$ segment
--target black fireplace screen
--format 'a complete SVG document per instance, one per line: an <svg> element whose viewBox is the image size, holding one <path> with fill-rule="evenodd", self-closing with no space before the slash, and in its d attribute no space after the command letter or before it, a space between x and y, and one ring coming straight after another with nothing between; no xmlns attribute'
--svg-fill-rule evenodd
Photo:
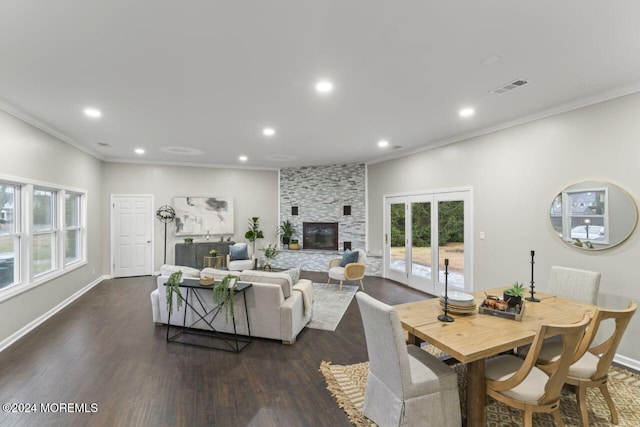
<svg viewBox="0 0 640 427"><path fill-rule="evenodd" d="M338 223L304 222L303 225L303 249L338 250Z"/></svg>

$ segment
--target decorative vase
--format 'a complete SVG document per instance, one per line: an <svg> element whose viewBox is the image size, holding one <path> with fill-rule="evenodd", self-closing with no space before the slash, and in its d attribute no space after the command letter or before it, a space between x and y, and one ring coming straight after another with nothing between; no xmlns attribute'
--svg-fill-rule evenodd
<svg viewBox="0 0 640 427"><path fill-rule="evenodd" d="M300 248L299 243L289 243L289 249L292 250L299 250Z"/></svg>

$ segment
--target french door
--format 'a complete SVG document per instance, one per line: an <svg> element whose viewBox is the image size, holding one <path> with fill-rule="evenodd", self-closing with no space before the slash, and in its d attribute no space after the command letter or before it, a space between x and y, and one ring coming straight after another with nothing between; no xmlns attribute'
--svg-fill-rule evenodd
<svg viewBox="0 0 640 427"><path fill-rule="evenodd" d="M444 289L445 281L452 290L469 291L473 289L472 279L471 250L472 246L471 189L447 191L385 197L385 236L384 247L385 277L404 283L416 289L432 294L440 294ZM444 261L448 260L447 269ZM448 274L445 279L445 270Z"/></svg>

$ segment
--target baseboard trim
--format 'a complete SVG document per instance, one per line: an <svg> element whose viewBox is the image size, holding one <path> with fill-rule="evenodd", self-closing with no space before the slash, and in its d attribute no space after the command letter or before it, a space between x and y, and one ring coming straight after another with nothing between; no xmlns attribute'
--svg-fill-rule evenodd
<svg viewBox="0 0 640 427"><path fill-rule="evenodd" d="M108 279L109 276L101 276L73 294L51 309L32 321L2 341L0 343L0 352L4 351L7 348L24 336L67 306L85 293L100 283L104 280Z"/></svg>
<svg viewBox="0 0 640 427"><path fill-rule="evenodd" d="M616 363L634 370L637 372L640 372L640 361L618 354L617 353L614 357L613 361Z"/></svg>

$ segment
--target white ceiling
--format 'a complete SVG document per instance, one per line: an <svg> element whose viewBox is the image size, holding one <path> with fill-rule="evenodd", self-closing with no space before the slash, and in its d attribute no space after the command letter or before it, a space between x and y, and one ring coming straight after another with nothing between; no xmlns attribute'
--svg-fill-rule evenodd
<svg viewBox="0 0 640 427"><path fill-rule="evenodd" d="M473 1L271 0L267 1L167 0L8 0L0 2L0 107L105 161L240 166L265 168L357 162L374 162L437 146L496 129L639 90L640 86L640 3L636 0L493 0ZM313 87L318 78L331 78L336 88L330 96L318 96ZM491 94L491 90L517 79L527 79L529 84L501 95ZM88 119L82 111L91 105L104 113L100 119ZM465 120L458 116L459 108L473 106L477 115ZM261 133L264 126L276 128L276 136L267 139ZM394 148L380 149L376 143L386 138ZM137 146L147 150L143 157L132 153ZM499 62L484 64L483 59L499 56ZM249 157L244 164L237 160L241 153Z"/></svg>

